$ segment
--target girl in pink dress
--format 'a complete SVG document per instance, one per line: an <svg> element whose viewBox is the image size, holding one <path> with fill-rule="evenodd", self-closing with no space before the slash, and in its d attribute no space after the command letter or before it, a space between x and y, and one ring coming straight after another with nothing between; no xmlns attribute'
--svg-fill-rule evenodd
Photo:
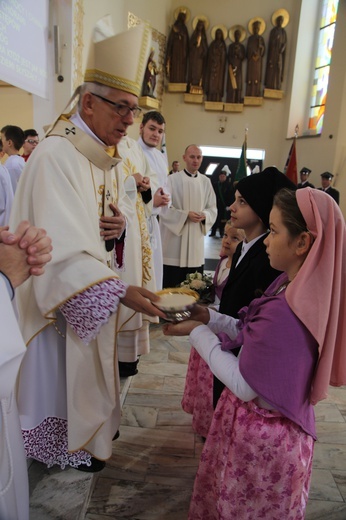
<svg viewBox="0 0 346 520"><path fill-rule="evenodd" d="M284 272L271 285L262 297L254 300L240 312L240 320L206 309L200 309L197 319L164 326L166 335L190 335L190 340L216 376L226 385L217 405L201 457L190 505L189 520L220 520L241 519L304 520L310 483L314 443L316 436L313 404L327 397L328 385L339 386L346 384L346 234L344 217L333 199L319 190L307 188L294 192L284 189L276 195L270 217L270 233L264 242L272 267ZM232 349L241 346L239 358L232 355Z"/></svg>
<svg viewBox="0 0 346 520"><path fill-rule="evenodd" d="M214 411L213 404L213 374L208 365L201 357L195 349L191 347L189 360L182 403L183 410L193 416L192 421L192 427L195 432L206 439L208 432ZM221 297L222 291L226 283L230 269L233 255L237 246L244 238L244 232L240 229L233 228L229 220L225 226L220 253L220 259L215 272L213 282L215 293L215 300L211 307L217 310Z"/></svg>

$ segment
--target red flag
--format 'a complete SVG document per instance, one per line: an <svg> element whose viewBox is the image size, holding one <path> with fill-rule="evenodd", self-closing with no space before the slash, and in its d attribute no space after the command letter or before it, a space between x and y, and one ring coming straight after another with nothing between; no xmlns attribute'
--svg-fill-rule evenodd
<svg viewBox="0 0 346 520"><path fill-rule="evenodd" d="M289 179L296 185L297 185L298 181L297 168L296 147L296 139L295 137L291 146L284 170L284 172Z"/></svg>

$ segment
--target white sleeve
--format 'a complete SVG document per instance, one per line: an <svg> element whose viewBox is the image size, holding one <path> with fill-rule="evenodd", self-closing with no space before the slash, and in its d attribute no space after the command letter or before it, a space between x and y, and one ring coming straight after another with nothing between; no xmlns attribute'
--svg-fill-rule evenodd
<svg viewBox="0 0 346 520"><path fill-rule="evenodd" d="M229 339L234 339L237 335L239 331L237 327L239 320L230 316L221 313L209 307L209 319L208 326L210 330L216 334L220 332L224 332L231 338Z"/></svg>
<svg viewBox="0 0 346 520"><path fill-rule="evenodd" d="M239 370L239 359L231 352L221 350L221 343L217 336L205 325L201 325L193 330L189 337L191 343L208 365L215 376L240 399L246 402L254 399L257 395L244 379Z"/></svg>

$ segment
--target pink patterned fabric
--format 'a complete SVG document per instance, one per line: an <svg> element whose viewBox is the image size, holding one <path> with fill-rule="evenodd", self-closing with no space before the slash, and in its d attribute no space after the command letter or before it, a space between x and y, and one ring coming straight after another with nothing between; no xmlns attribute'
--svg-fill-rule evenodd
<svg viewBox="0 0 346 520"><path fill-rule="evenodd" d="M195 348L191 347L183 397L181 405L184 411L193 415L192 427L195 432L203 437L207 437L214 411L213 406L213 375L208 365L197 352Z"/></svg>
<svg viewBox="0 0 346 520"><path fill-rule="evenodd" d="M273 412L257 407L253 401L245 403L234 396L229 389L225 388L218 403L202 454L193 490L188 520L283 520L303 520L307 502L311 476L314 440L297 425L277 412Z"/></svg>
<svg viewBox="0 0 346 520"><path fill-rule="evenodd" d="M296 191L297 201L309 231L315 239L308 256L294 279L287 289L286 299L291 309L307 328L319 344L319 359L311 391L311 403L315 404L328 396L328 385L339 386L346 384L346 322L345 318L346 302L346 230L344 217L339 207L331 196L322 191L310 188L305 188Z"/></svg>
<svg viewBox="0 0 346 520"><path fill-rule="evenodd" d="M91 287L75 296L62 305L60 309L67 322L82 341L87 344L97 336L102 325L108 322L109 316L116 311L119 303L119 299L125 296L127 287L125 283L118 279L109 279Z"/></svg>
<svg viewBox="0 0 346 520"><path fill-rule="evenodd" d="M91 465L91 455L85 451L81 450L74 452L68 452L67 435L67 420L54 417L50 417L42 421L36 428L29 430L22 430L25 451L28 458L32 458L46 464L48 468L58 464L63 470L67 465L76 468L82 464Z"/></svg>

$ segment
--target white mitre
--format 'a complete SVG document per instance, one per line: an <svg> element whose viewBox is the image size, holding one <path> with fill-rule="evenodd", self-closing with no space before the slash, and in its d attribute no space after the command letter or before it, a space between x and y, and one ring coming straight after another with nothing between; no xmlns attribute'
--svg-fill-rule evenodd
<svg viewBox="0 0 346 520"><path fill-rule="evenodd" d="M151 47L151 29L147 24L143 23L126 31L106 38L100 41L93 41L90 47L86 70L84 77L84 82L95 82L133 94L136 96L140 96L145 71Z"/></svg>

